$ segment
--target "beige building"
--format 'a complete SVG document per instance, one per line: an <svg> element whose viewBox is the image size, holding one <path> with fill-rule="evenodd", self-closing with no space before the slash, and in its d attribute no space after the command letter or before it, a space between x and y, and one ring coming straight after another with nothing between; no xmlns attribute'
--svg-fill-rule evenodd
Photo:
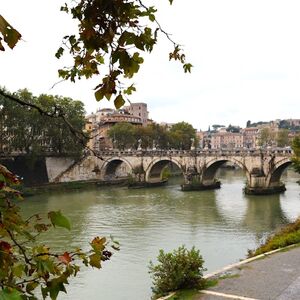
<svg viewBox="0 0 300 300"><path fill-rule="evenodd" d="M249 127L242 129L241 133L243 134L243 146L246 148L256 148L258 144L259 129L256 127Z"/></svg>
<svg viewBox="0 0 300 300"><path fill-rule="evenodd" d="M300 119L286 119L288 120L284 120L287 121L290 125L291 126L300 127Z"/></svg>
<svg viewBox="0 0 300 300"><path fill-rule="evenodd" d="M196 134L196 136L198 140L198 145L200 148L204 148L205 132L204 132L200 130L201 131L197 131Z"/></svg>
<svg viewBox="0 0 300 300"><path fill-rule="evenodd" d="M125 122L130 123L134 125L141 126L145 126L152 121L148 119L147 103L131 103L130 106L124 107L123 109L117 110L109 108L99 109L97 112L87 116L85 130L89 133L91 138L88 143L88 147L94 150L100 150L109 149L113 148L113 144L111 140L108 136L108 130L117 123Z"/></svg>
<svg viewBox="0 0 300 300"><path fill-rule="evenodd" d="M131 115L141 118L142 124L144 126L146 126L148 123L149 117L149 113L147 109L147 104L145 103L131 103L130 106L125 106L124 109L125 110Z"/></svg>
<svg viewBox="0 0 300 300"><path fill-rule="evenodd" d="M225 149L242 148L243 146L243 134L241 133L226 132L226 130L220 130L219 132L211 134L211 149Z"/></svg>

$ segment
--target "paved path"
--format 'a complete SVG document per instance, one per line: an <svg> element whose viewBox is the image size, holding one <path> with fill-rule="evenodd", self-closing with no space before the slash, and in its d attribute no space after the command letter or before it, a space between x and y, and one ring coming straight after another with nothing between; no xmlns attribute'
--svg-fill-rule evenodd
<svg viewBox="0 0 300 300"><path fill-rule="evenodd" d="M300 247L290 248L289 250L272 254L265 257L234 268L217 276L224 276L228 278L220 280L216 286L204 291L207 294L201 294L196 300L211 300L234 299L252 300L257 299L263 300L267 299L282 300L300 300Z"/></svg>

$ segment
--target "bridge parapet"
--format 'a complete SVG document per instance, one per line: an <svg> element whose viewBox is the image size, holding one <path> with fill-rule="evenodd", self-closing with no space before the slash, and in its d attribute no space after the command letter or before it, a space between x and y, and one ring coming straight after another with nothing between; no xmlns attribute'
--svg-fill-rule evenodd
<svg viewBox="0 0 300 300"><path fill-rule="evenodd" d="M235 149L212 149L190 150L163 150L165 149L160 150L156 149L157 150L116 150L98 151L96 152L98 156L108 157L109 156L148 156L152 157L157 156L189 156L193 157L198 156L252 156L273 155L292 156L292 150L284 148L264 149L243 149L237 148Z"/></svg>

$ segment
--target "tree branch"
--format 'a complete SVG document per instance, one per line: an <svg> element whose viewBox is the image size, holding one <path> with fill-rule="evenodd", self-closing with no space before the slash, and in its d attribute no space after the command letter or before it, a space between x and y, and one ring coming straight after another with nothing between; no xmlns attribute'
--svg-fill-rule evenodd
<svg viewBox="0 0 300 300"><path fill-rule="evenodd" d="M26 263L30 264L30 261L26 254L26 252L22 246L17 242L14 236L10 230L6 229L6 230L8 233L11 239L19 249L23 255Z"/></svg>

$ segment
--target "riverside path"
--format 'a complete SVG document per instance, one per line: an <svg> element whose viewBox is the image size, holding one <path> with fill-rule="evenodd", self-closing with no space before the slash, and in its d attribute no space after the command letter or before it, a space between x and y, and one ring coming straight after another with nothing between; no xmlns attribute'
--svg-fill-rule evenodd
<svg viewBox="0 0 300 300"><path fill-rule="evenodd" d="M267 255L264 255L260 258L247 263L237 264L236 266L212 276L211 278L221 278L216 286L204 291L197 296L194 300L215 300L230 299L253 300L300 300L300 247L298 246Z"/></svg>

